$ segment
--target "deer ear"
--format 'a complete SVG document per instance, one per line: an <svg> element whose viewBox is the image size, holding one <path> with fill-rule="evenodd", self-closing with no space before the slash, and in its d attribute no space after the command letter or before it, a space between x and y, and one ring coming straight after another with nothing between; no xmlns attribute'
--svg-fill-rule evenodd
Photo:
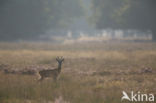
<svg viewBox="0 0 156 103"><path fill-rule="evenodd" d="M57 56L56 61L59 61L59 58Z"/></svg>

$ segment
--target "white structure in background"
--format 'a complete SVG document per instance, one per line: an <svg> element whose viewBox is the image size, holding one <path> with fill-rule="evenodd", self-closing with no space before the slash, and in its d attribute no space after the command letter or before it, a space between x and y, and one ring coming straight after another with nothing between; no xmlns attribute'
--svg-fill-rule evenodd
<svg viewBox="0 0 156 103"><path fill-rule="evenodd" d="M115 33L115 39L123 39L123 35L124 35L122 30L116 30Z"/></svg>
<svg viewBox="0 0 156 103"><path fill-rule="evenodd" d="M85 37L85 34L82 32L80 32L80 37Z"/></svg>
<svg viewBox="0 0 156 103"><path fill-rule="evenodd" d="M68 31L67 34L67 38L70 38L71 40L72 36L72 31Z"/></svg>
<svg viewBox="0 0 156 103"><path fill-rule="evenodd" d="M101 34L102 38L106 39L110 39L111 37L111 33L105 30L102 31L102 36Z"/></svg>

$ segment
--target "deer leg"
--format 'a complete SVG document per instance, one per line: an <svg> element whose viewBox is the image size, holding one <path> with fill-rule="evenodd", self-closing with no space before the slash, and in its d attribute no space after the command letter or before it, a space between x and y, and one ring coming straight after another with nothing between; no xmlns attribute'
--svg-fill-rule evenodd
<svg viewBox="0 0 156 103"><path fill-rule="evenodd" d="M53 79L56 83L57 80L57 77L55 76L54 75Z"/></svg>
<svg viewBox="0 0 156 103"><path fill-rule="evenodd" d="M41 76L41 78L37 81L41 81L45 78Z"/></svg>

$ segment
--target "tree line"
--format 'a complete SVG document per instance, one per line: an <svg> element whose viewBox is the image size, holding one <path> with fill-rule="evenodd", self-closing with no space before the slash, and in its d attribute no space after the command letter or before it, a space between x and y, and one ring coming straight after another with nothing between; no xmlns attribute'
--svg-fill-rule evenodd
<svg viewBox="0 0 156 103"><path fill-rule="evenodd" d="M76 18L78 18L87 14L84 6L82 0L1 0L0 3L0 40L8 40L25 39L29 39L34 38L45 32L46 30L51 29L64 28ZM90 8L92 12L90 16L88 21L89 21L98 29L104 29L108 28L115 29L123 29L121 30L133 29L143 31L149 30L152 31L153 35L153 40L156 40L156 12L155 14L156 8L156 1L154 0L91 0L92 5Z"/></svg>
<svg viewBox="0 0 156 103"><path fill-rule="evenodd" d="M42 34L47 30L49 29L62 28L72 21L72 19L77 18L83 15L83 8L81 2L81 0L1 0L0 3L0 40L7 40L26 39L31 39L36 37Z"/></svg>
<svg viewBox="0 0 156 103"><path fill-rule="evenodd" d="M152 31L153 40L156 40L156 1L154 0L93 0L93 4L92 8L93 12L92 22L94 23L96 28L100 29L109 28L116 29L120 29L124 30L131 29L143 31L147 31L148 30Z"/></svg>

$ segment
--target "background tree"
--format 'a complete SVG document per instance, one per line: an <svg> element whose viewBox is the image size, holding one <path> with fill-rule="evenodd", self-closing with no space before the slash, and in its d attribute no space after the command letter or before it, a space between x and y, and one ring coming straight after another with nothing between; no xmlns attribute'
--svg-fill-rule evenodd
<svg viewBox="0 0 156 103"><path fill-rule="evenodd" d="M51 29L61 28L67 25L71 19L79 17L81 15L83 15L83 9L81 5L81 1L79 0L1 0L0 3L0 40L9 40L26 39L30 39L38 37L39 35L44 33L46 30Z"/></svg>
<svg viewBox="0 0 156 103"><path fill-rule="evenodd" d="M95 24L96 28L101 29L107 28L118 29L126 29L145 30L151 30L153 33L153 40L156 40L156 12L155 14L156 8L156 1L154 0L114 0L93 0L93 20Z"/></svg>

